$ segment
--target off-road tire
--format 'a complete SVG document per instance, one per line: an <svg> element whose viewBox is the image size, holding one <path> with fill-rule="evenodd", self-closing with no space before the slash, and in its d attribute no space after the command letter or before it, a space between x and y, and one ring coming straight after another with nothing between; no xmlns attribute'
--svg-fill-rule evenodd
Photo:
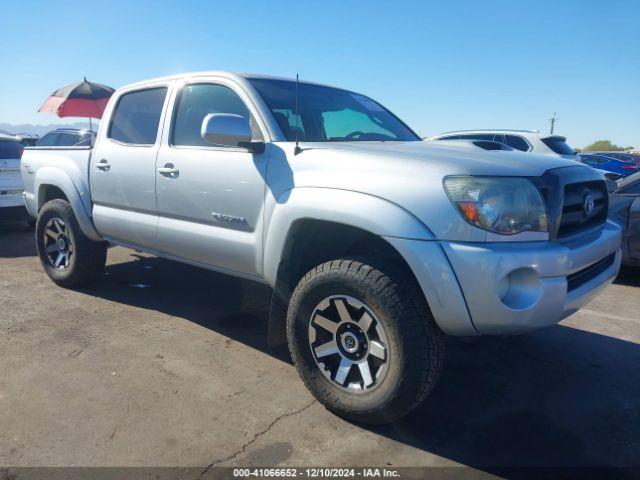
<svg viewBox="0 0 640 480"><path fill-rule="evenodd" d="M392 263L366 257L356 257L333 260L319 265L308 272L297 285L290 300L287 316L287 337L291 356L304 383L318 401L331 411L342 417L358 422L373 424L389 423L405 415L420 403L433 390L443 366L444 358L444 335L435 323L426 301L412 276L404 270L396 268ZM389 362L386 374L378 386L371 391L352 393L344 390L322 373L314 358L309 341L309 324L313 310L320 301L330 295L347 295L361 301L375 314L385 330L389 342L388 356Z"/></svg>
<svg viewBox="0 0 640 480"><path fill-rule="evenodd" d="M35 230L36 240L39 257L44 269L53 282L65 288L74 288L88 284L102 274L106 262L107 248L106 242L95 242L88 238L81 230L72 207L67 201L60 199L55 199L46 203L39 212ZM45 229L49 221L54 218L60 218L68 228L70 240L73 245L74 252L70 259L69 266L63 270L57 269L50 264L45 249Z"/></svg>

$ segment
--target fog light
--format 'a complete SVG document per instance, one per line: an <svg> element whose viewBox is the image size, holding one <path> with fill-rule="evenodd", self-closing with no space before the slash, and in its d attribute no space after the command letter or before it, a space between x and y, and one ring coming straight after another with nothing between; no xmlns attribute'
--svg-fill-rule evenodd
<svg viewBox="0 0 640 480"><path fill-rule="evenodd" d="M525 310L530 308L538 302L542 295L542 285L538 274L533 268L520 268L511 272L501 279L498 285L498 295L503 304L509 308L515 310Z"/></svg>

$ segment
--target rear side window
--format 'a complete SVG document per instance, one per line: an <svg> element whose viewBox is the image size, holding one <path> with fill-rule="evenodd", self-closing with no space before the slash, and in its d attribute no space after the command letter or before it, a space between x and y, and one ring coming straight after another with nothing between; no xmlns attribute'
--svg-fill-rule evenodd
<svg viewBox="0 0 640 480"><path fill-rule="evenodd" d="M209 114L220 113L241 115L251 120L251 116L244 103L236 93L226 86L214 84L191 84L184 87L181 92L175 112L172 140L172 145L181 146L211 146L201 136L201 129L204 118ZM255 136L255 127L251 121Z"/></svg>
<svg viewBox="0 0 640 480"><path fill-rule="evenodd" d="M517 150L523 151L527 151L530 149L530 145L522 137L514 135L505 135L505 140L507 145Z"/></svg>
<svg viewBox="0 0 640 480"><path fill-rule="evenodd" d="M79 135L72 133L61 133L58 137L56 144L58 146L73 146L77 144L81 139Z"/></svg>
<svg viewBox="0 0 640 480"><path fill-rule="evenodd" d="M448 136L435 139L437 140L455 140L460 139L460 136L458 135L451 135L453 136Z"/></svg>
<svg viewBox="0 0 640 480"><path fill-rule="evenodd" d="M156 140L161 114L167 91L166 86L127 93L120 97L113 113L109 130L108 137L114 140L128 144L147 145L153 145Z"/></svg>
<svg viewBox="0 0 640 480"><path fill-rule="evenodd" d="M582 156L581 158L584 163L591 165L600 165L605 164L609 162L609 160L603 157L597 156Z"/></svg>
<svg viewBox="0 0 640 480"><path fill-rule="evenodd" d="M564 137L549 137L547 138L542 138L541 141L554 152L560 155L575 155L574 151L566 142Z"/></svg>
<svg viewBox="0 0 640 480"><path fill-rule="evenodd" d="M640 194L640 181L637 182L623 189L616 193L627 194Z"/></svg>
<svg viewBox="0 0 640 480"><path fill-rule="evenodd" d="M55 146L58 138L59 134L54 132L49 132L39 139L36 143L37 146Z"/></svg>
<svg viewBox="0 0 640 480"><path fill-rule="evenodd" d="M21 158L22 152L24 147L21 143L17 141L7 140L0 139L0 159L17 159Z"/></svg>

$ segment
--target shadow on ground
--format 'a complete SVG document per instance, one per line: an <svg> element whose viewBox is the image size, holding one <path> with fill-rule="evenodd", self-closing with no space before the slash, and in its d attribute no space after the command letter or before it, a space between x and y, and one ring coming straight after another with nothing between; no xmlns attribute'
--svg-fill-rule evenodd
<svg viewBox="0 0 640 480"><path fill-rule="evenodd" d="M439 456L495 474L504 474L504 467L542 467L577 466L640 467L640 345L599 334L562 326L557 326L531 335L507 338L484 338L472 345L449 340L446 365L436 389L424 403L402 421L384 427L368 428L372 432ZM270 292L265 286L165 260L133 254L118 257L124 262L107 265L105 277L82 292L116 302L159 311L188 320L287 362L289 356L271 351L265 343L266 326L265 319ZM26 244L31 236L23 233L17 237ZM27 252L29 248L18 246L15 251ZM511 471L507 476L519 476Z"/></svg>
<svg viewBox="0 0 640 480"><path fill-rule="evenodd" d="M621 269L619 274L614 283L622 285L640 287L640 267L624 266Z"/></svg>
<svg viewBox="0 0 640 480"><path fill-rule="evenodd" d="M437 455L498 474L504 466L536 466L541 467L576 466L639 467L640 461L640 345L597 334L562 326L556 327L527 336L507 338L488 338L471 345L450 341L445 369L433 394L412 414L394 425L373 429L378 433Z"/></svg>
<svg viewBox="0 0 640 480"><path fill-rule="evenodd" d="M33 256L37 254L34 238L33 228L23 221L0 221L0 258L11 258Z"/></svg>
<svg viewBox="0 0 640 480"><path fill-rule="evenodd" d="M461 463L499 474L503 466L638 466L640 446L640 345L562 325L527 336L507 338L487 338L472 344L449 341L446 367L433 394L413 413L403 420L392 425L370 430L398 441ZM133 256L133 261L109 266L105 279L85 292L115 301L157 310L192 321L254 348L273 354L266 346L264 321L270 290L260 285L157 258ZM288 356L279 355L280 360L289 361Z"/></svg>
<svg viewBox="0 0 640 480"><path fill-rule="evenodd" d="M130 261L106 265L104 278L80 291L84 293L116 302L157 311L193 322L284 361L291 362L287 354L280 349L269 349L266 342L266 319L271 290L266 286L199 268L155 257L130 253Z"/></svg>

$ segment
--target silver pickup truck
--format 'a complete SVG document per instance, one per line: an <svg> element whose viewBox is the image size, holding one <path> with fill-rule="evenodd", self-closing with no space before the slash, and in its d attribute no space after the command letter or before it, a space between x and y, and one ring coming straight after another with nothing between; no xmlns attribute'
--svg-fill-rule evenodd
<svg viewBox="0 0 640 480"><path fill-rule="evenodd" d="M119 89L108 104L93 148L29 148L21 158L27 208L37 220L36 239L42 265L53 281L64 287L76 287L96 278L103 270L108 245L123 245L163 257L269 284L273 289L267 340L274 345L287 343L301 377L314 396L329 409L351 420L373 423L391 421L407 413L433 389L444 362L444 335L459 336L518 334L554 324L579 309L614 279L620 264L620 229L607 220L608 197L604 182L595 170L568 160L501 150L485 151L469 141L423 142L406 124L374 100L353 92L311 83L253 75L207 72L148 80Z"/></svg>

